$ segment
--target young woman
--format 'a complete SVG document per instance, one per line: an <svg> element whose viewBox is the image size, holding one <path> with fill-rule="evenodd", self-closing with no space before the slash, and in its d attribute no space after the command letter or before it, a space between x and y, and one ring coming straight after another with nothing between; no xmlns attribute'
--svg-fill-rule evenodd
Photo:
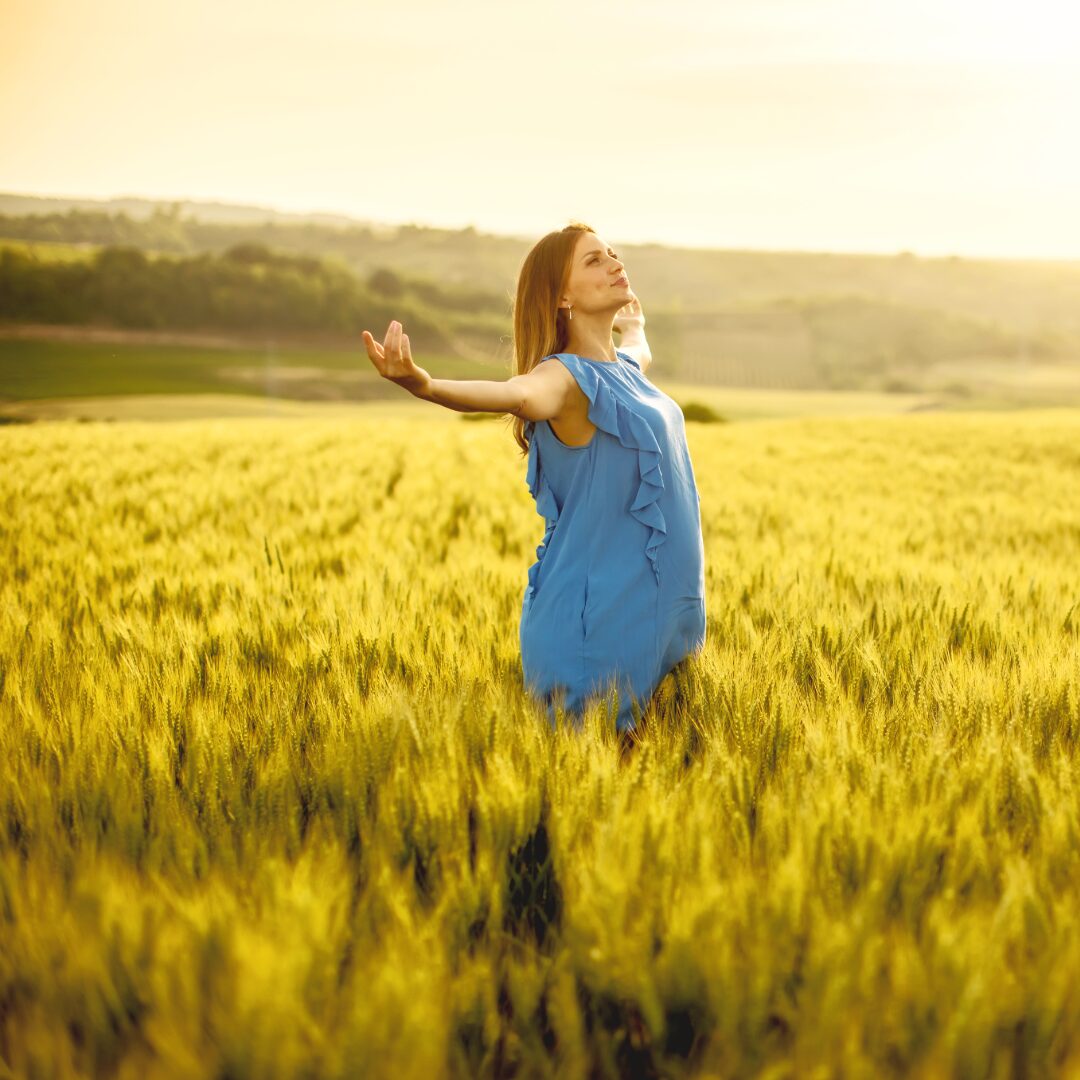
<svg viewBox="0 0 1080 1080"><path fill-rule="evenodd" d="M516 374L504 381L435 379L413 362L408 338L399 322L392 321L381 346L364 330L364 346L379 373L421 399L458 411L488 411L513 415L513 434L527 459L526 482L546 525L524 592L519 626L525 687L545 704L553 722L556 706L580 715L589 700L618 691L617 730L633 729L663 678L683 659L702 648L705 641L704 557L698 493L680 407L645 376L652 359L643 333L644 318L619 256L586 225L574 222L541 238L527 255L519 272L513 316ZM619 350L612 341L615 328L622 332Z"/></svg>

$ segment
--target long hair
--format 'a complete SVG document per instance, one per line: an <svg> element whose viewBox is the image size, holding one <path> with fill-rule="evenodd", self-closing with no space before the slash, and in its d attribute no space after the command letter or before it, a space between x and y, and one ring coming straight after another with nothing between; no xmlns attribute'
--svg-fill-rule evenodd
<svg viewBox="0 0 1080 1080"><path fill-rule="evenodd" d="M514 375L527 374L544 357L564 350L570 338L566 311L557 306L570 274L574 250L580 234L596 231L585 223L573 221L562 229L548 233L537 242L526 256L519 272L513 309L513 333ZM515 416L512 425L513 436L524 454L528 452L529 442L525 434L526 420Z"/></svg>

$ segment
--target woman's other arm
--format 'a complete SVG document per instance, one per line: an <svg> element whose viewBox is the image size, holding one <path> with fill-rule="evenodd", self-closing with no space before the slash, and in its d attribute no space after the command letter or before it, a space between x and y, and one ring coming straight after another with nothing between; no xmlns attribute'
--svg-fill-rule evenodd
<svg viewBox="0 0 1080 1080"><path fill-rule="evenodd" d="M619 349L631 355L639 364L643 373L647 371L652 359L649 346L643 330L636 333L624 333L620 341Z"/></svg>
<svg viewBox="0 0 1080 1080"><path fill-rule="evenodd" d="M615 317L613 328L620 330L619 349L630 354L639 364L644 374L652 360L651 353L644 331L645 318L639 299L635 296L633 300L622 308Z"/></svg>

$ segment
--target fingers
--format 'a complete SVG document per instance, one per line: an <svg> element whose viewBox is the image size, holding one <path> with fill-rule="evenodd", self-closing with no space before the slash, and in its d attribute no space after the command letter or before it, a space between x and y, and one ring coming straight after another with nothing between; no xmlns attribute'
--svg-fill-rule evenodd
<svg viewBox="0 0 1080 1080"><path fill-rule="evenodd" d="M392 320L388 327L384 340L382 348L383 359L388 359L392 362L397 354L400 347L400 332L401 324L395 320Z"/></svg>
<svg viewBox="0 0 1080 1080"><path fill-rule="evenodd" d="M376 364L384 358L384 350L375 340L372 334L368 330L363 330L363 340L369 358L376 362Z"/></svg>
<svg viewBox="0 0 1080 1080"><path fill-rule="evenodd" d="M402 358L403 336L403 327L401 323L395 320L394 325L395 329L394 336L394 342L395 358L399 364Z"/></svg>
<svg viewBox="0 0 1080 1080"><path fill-rule="evenodd" d="M411 347L407 336L403 332L403 326L398 320L392 320L388 327L382 346L377 343L369 331L363 330L363 340L369 356L383 376L393 376L403 366L411 365Z"/></svg>

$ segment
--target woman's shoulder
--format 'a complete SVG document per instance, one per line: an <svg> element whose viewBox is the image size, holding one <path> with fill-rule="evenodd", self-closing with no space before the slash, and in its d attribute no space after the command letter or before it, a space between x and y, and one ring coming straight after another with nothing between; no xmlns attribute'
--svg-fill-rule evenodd
<svg viewBox="0 0 1080 1080"><path fill-rule="evenodd" d="M631 367L639 372L643 370L637 360L630 354L616 349L617 361L598 361L570 352L551 353L541 358L537 363L536 367L548 360L557 359L565 366L575 373L580 372L589 377L602 373L604 369L615 370L620 368Z"/></svg>

